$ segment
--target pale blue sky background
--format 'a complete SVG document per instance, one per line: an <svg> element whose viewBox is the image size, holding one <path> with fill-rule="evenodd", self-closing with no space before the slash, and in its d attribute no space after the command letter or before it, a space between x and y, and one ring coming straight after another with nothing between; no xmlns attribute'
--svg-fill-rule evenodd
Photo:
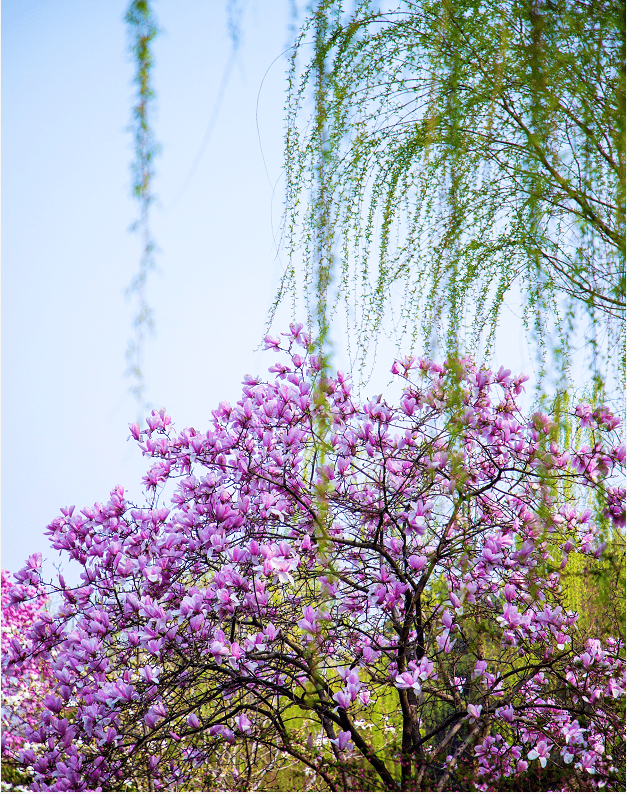
<svg viewBox="0 0 627 794"><path fill-rule="evenodd" d="M130 195L131 136L127 131L134 88L124 21L126 0L4 0L2 8L3 168L2 402L3 414L2 566L16 570L31 551L48 549L42 532L61 506L74 502L79 507L106 499L109 489L120 482L135 492L145 463L126 437L137 410L123 375L132 311L123 294L136 268L140 242L127 231L137 212ZM174 208L169 209L187 175L205 135L230 52L224 0L182 2L156 0L154 7L163 32L155 43L156 133L164 151L156 163L154 233L159 246L158 271L150 277L149 300L155 311L156 335L147 345L147 396L157 407L165 405L179 426L206 426L212 408L222 399L236 400L242 377L248 371L262 372L271 362L256 352L279 271L273 249L272 187L264 168L255 119L257 97L264 72L287 45L289 16L287 0L251 0L246 4L240 48L213 134L192 180ZM281 176L284 59L279 59L267 76L260 98L259 129L271 183ZM281 194L274 201L275 222L280 218Z"/></svg>
<svg viewBox="0 0 627 794"><path fill-rule="evenodd" d="M42 534L61 506L106 500L109 490L120 482L137 498L145 461L126 436L137 411L123 375L132 314L123 292L136 269L140 242L127 231L137 212L130 196L131 135L127 131L133 92L124 21L126 0L4 0L2 7L3 170L2 399L2 567L17 570L30 552L43 551L48 573L58 559ZM157 272L151 276L148 296L155 315L156 335L147 345L147 398L156 406L165 406L178 427L204 428L219 400L237 401L244 373L263 373L274 360L256 351L281 270L273 242L282 211L281 177L285 59L281 57L269 70L259 97L259 143L255 112L262 76L289 43L289 0L249 0L245 5L242 41L214 131L198 167L180 200L172 207L203 141L230 53L224 0L156 1L153 5L164 33L155 41L156 135L164 150L156 162L154 234L159 247ZM515 370L530 369L516 322L506 331L498 358ZM380 356L388 372L392 354L383 347ZM381 391L386 382L380 381L371 390Z"/></svg>

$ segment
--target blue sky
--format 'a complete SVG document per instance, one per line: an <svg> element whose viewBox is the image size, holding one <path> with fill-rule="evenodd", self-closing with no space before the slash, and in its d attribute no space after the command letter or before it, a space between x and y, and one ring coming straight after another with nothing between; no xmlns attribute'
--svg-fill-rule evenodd
<svg viewBox="0 0 627 794"><path fill-rule="evenodd" d="M136 269L140 241L127 231L138 211L130 197L132 73L123 18L127 2L115 0L3 0L3 106L2 473L2 566L16 571L33 551L43 551L48 574L58 559L43 536L46 525L67 504L83 506L106 500L109 490L120 482L137 500L144 461L127 434L137 410L123 372L133 310L123 294ZM163 34L155 41L156 136L163 149L156 166L153 230L158 246L157 272L151 275L147 298L155 313L156 333L146 346L146 396L156 407L165 406L178 427L204 428L219 400L237 401L244 373L262 374L273 361L258 350L269 308L282 271L274 243L282 211L281 179L285 59L290 23L288 0L245 0L242 40L213 132L195 171L187 178L206 134L230 54L224 0L156 0L154 6ZM500 359L513 369L529 369L518 324L510 325ZM392 352L383 348L380 356L388 372Z"/></svg>
<svg viewBox="0 0 627 794"><path fill-rule="evenodd" d="M46 551L45 526L64 504L81 506L106 499L110 489L120 482L136 493L143 466L141 455L126 438L137 410L123 375L132 311L123 294L136 268L140 241L127 231L137 212L130 195L131 134L127 132L134 89L124 21L126 2L93 0L5 0L3 7L3 288L2 293L3 433L2 566L15 571L31 551ZM280 270L273 243L273 225L281 216L280 192L272 203L273 187L281 173L285 59L280 57L267 75L259 100L259 142L256 118L257 98L264 73L287 46L289 17L287 0L247 2L241 45L211 138L184 193L172 208L203 142L230 53L224 0L179 3L159 0L153 4L163 32L155 43L157 108L154 124L162 149L156 168L153 227L158 246L158 271L151 276L147 295L155 313L156 333L147 346L147 396L155 406L165 405L179 426L204 426L220 399L236 400L244 373L264 371L270 363L257 349ZM56 561L56 551L43 555Z"/></svg>

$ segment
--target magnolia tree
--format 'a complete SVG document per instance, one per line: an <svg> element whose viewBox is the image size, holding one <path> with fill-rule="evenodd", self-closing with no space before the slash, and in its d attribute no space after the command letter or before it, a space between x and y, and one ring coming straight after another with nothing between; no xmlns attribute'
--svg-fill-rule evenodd
<svg viewBox="0 0 627 794"><path fill-rule="evenodd" d="M516 403L525 378L479 369L466 359L441 366L412 358L394 364L393 371L406 381L398 408L379 398L358 404L345 377L321 378L319 360L307 353L308 338L297 325L282 341L267 338L267 346L287 353L268 383L247 377L238 405L220 404L209 430L175 432L165 411L153 412L144 428L132 424L131 431L151 465L144 479L147 504L130 505L119 486L106 502L78 512L71 506L48 526L53 547L82 565L82 585L48 584L64 601L56 614L42 614L22 645L14 639L7 662L16 672L34 656L49 659L56 680L40 725L27 734L32 746L20 755L36 790L241 789L277 783L277 769L291 769L287 788L409 790L494 789L513 776L548 781L552 790L623 789L622 698L625 672L622 640L586 637L565 604L559 576L574 554L594 562L603 554L610 527L624 525L624 491L615 482L626 453L616 437L617 420L605 409L577 408L591 443L564 449L548 416L523 417ZM11 593L17 605L40 583L40 558L32 556Z"/></svg>
<svg viewBox="0 0 627 794"><path fill-rule="evenodd" d="M41 724L41 715L45 696L51 692L54 686L51 670L43 655L30 658L20 666L19 672L15 669L11 671L2 666L2 737L1 741L3 770L3 778L13 782L20 782L20 775L15 775L14 765L20 751L28 747L26 737ZM1 570L1 648L3 660L8 655L13 643L13 649L20 647L19 642L28 633L46 602L46 596L40 586L21 588L22 601L12 602L10 592L13 585L8 571Z"/></svg>

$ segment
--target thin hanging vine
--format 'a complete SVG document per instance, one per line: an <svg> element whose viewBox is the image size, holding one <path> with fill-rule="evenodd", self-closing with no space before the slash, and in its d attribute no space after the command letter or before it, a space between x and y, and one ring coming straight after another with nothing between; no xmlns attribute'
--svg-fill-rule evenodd
<svg viewBox="0 0 627 794"><path fill-rule="evenodd" d="M130 390L136 399L140 413L146 408L145 393L146 386L143 367L146 335L154 330L152 311L147 302L146 289L148 275L155 267L154 253L155 245L150 226L150 209L154 199L152 184L154 173L154 160L160 149L151 126L151 116L155 95L151 81L153 64L152 42L160 31L148 0L132 0L125 18L130 34L130 48L136 67L134 80L137 90L133 109L131 130L134 136L135 159L132 164L132 192L139 205L139 216L130 228L139 234L142 246L138 270L126 291L134 306L134 337L129 341L126 353L127 367L126 374L134 380Z"/></svg>

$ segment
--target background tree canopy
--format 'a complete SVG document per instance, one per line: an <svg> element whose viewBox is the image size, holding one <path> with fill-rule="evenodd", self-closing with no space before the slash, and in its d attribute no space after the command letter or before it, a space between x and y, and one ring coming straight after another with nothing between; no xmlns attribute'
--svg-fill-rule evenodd
<svg viewBox="0 0 627 794"><path fill-rule="evenodd" d="M405 0L389 10L364 0L350 14L342 0L320 0L300 33L292 61L286 141L286 240L290 258L275 304L317 281L319 311L321 295L334 282L342 301L327 301L328 311L344 301L355 358L363 372L390 307L397 334L432 345L436 337L449 348L490 349L506 293L517 285L523 293L526 326L542 358L548 351L566 370L575 328L583 330L597 377L610 363L615 374L624 373L624 365L612 351L623 350L624 276L624 24L622 3L611 0L584 2L569 0ZM303 68L301 61L313 37L315 54Z"/></svg>

